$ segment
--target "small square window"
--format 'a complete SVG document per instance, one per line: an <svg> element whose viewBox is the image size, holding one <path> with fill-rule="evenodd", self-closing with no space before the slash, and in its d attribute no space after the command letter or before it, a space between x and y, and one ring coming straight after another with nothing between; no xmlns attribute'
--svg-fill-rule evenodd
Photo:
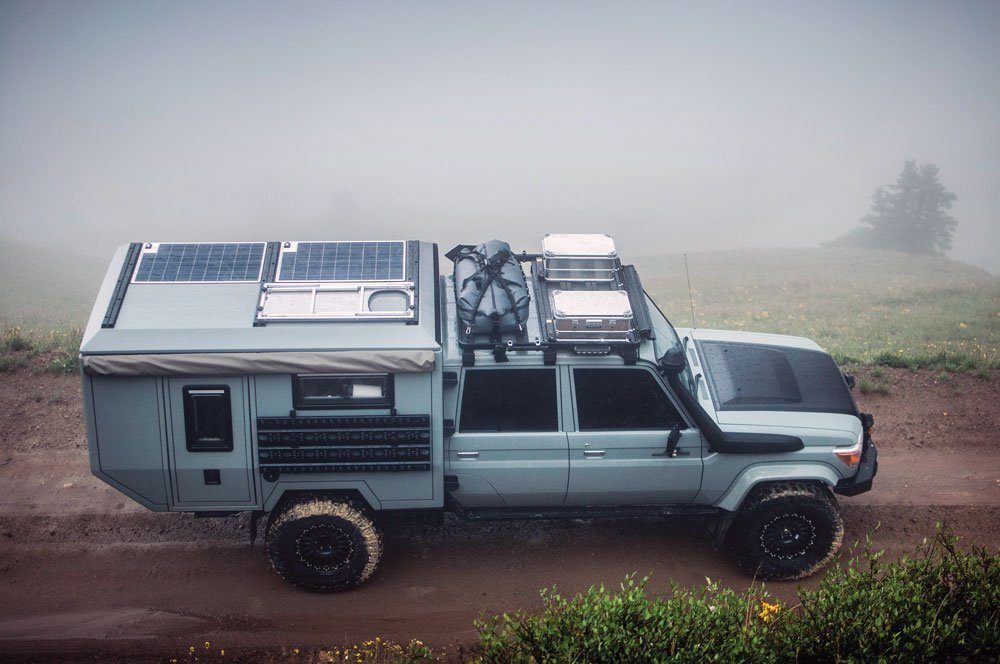
<svg viewBox="0 0 1000 664"><path fill-rule="evenodd" d="M315 374L317 375L298 375L293 378L293 401L295 409L374 408L392 408L394 402L392 374L338 375Z"/></svg>
<svg viewBox="0 0 1000 664"><path fill-rule="evenodd" d="M233 436L230 392L228 386L184 386L183 393L187 451L193 452L229 452L233 450Z"/></svg>

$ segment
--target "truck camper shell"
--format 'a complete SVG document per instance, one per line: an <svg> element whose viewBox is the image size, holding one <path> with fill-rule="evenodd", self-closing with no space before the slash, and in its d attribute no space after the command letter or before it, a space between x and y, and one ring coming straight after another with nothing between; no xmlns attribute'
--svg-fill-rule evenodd
<svg viewBox="0 0 1000 664"><path fill-rule="evenodd" d="M412 242L262 243L135 243L118 248L103 282L80 348L92 472L152 510L203 511L268 510L286 490L301 487L357 491L376 508L442 506L441 428L430 424L441 419L440 400L433 398L432 382L440 382L441 364L436 245ZM292 439L351 438L356 444L298 459ZM380 436L409 441L407 445L381 444ZM324 395L331 390L354 390L346 395ZM353 375L378 379L344 380Z"/></svg>

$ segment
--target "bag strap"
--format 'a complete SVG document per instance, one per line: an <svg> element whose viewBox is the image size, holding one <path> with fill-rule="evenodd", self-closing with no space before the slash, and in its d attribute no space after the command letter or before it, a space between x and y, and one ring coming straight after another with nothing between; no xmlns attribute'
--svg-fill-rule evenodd
<svg viewBox="0 0 1000 664"><path fill-rule="evenodd" d="M510 260L513 254L506 248L489 257L477 251L469 252L468 256L474 259L480 268L463 282L463 288L469 281L485 273L486 277L481 286L473 308L473 317L467 328L467 334L471 332L472 325L480 314L479 309L481 303L490 286L494 281L502 288L506 295L519 330L523 331L525 322L519 316L516 298L510 287L517 284L516 281L505 279L502 274L502 269Z"/></svg>

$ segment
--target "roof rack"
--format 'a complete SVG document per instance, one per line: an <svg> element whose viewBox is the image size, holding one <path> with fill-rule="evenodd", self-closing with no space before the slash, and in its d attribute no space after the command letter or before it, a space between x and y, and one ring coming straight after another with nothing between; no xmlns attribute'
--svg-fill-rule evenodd
<svg viewBox="0 0 1000 664"><path fill-rule="evenodd" d="M637 360L639 346L643 340L656 338L642 285L634 266L621 264L609 235L546 235L544 242L545 249L542 254L513 254L519 261L531 265L531 282L538 319L539 337L529 341L527 330L475 340L459 340L465 367L475 364L475 350L492 350L495 362L507 362L507 353L514 351L539 351L545 353L545 364L554 364L557 350L566 350L579 355L621 355L629 365Z"/></svg>
<svg viewBox="0 0 1000 664"><path fill-rule="evenodd" d="M539 318L547 342L563 345L575 345L591 343L602 345L639 345L642 339L655 339L651 318L638 274L632 265L622 265L616 258L611 280L591 281L581 280L569 281L552 279L544 276L544 258L534 259L532 275ZM612 307L621 309L620 314L616 314Z"/></svg>

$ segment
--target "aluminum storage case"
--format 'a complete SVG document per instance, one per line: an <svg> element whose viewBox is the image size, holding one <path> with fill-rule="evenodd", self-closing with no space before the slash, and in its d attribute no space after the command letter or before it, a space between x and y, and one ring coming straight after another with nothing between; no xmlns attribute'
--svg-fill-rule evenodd
<svg viewBox="0 0 1000 664"><path fill-rule="evenodd" d="M548 234L543 239L543 261L545 276L549 281L613 281L619 262L613 239L609 234Z"/></svg>
<svg viewBox="0 0 1000 664"><path fill-rule="evenodd" d="M555 290L551 293L554 324L556 340L583 340L603 342L621 341L628 342L633 328L633 317L630 301L627 292L618 290L586 291L575 291Z"/></svg>

